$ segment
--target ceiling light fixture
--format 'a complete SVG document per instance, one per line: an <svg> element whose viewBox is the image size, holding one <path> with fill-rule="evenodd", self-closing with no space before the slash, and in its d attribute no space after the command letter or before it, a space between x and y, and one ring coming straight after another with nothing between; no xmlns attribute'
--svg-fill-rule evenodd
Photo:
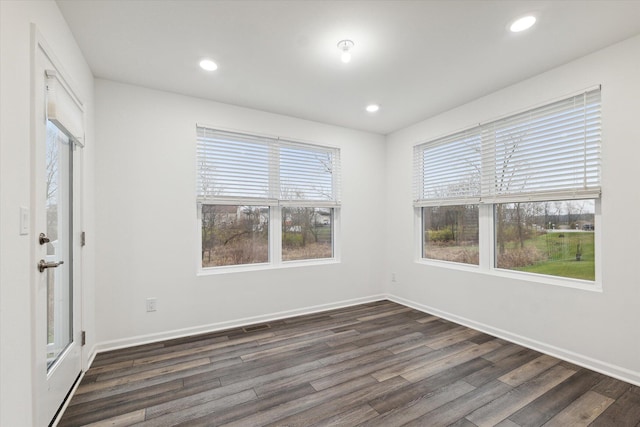
<svg viewBox="0 0 640 427"><path fill-rule="evenodd" d="M371 104L367 106L366 109L367 112L373 113L378 111L380 107L378 104Z"/></svg>
<svg viewBox="0 0 640 427"><path fill-rule="evenodd" d="M341 61L344 63L349 63L351 60L351 56L350 49L354 46L354 42L350 40L345 39L338 42L337 46L342 52L341 57Z"/></svg>
<svg viewBox="0 0 640 427"><path fill-rule="evenodd" d="M214 71L218 68L217 64L213 61L209 59L202 59L199 64L201 68L207 71Z"/></svg>
<svg viewBox="0 0 640 427"><path fill-rule="evenodd" d="M530 28L535 24L536 20L535 16L528 15L530 16L525 16L518 19L513 22L510 27L510 31L515 32L520 32L526 30Z"/></svg>

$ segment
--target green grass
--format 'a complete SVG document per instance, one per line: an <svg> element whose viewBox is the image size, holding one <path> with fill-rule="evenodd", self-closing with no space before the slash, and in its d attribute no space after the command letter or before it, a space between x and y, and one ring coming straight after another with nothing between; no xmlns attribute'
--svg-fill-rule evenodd
<svg viewBox="0 0 640 427"><path fill-rule="evenodd" d="M595 281L595 267L594 232L572 232L574 233L549 233L530 239L525 242L525 247L532 246L547 256L547 260L529 266L514 268L516 270L549 275L573 278L587 280ZM576 260L576 255L578 243L580 243L582 248L582 254L580 262ZM565 237L559 237L563 234Z"/></svg>
<svg viewBox="0 0 640 427"><path fill-rule="evenodd" d="M505 253L517 255L510 261L502 261L500 268L554 276L595 281L595 265L594 232L558 232L542 234L531 238L524 241L524 251L520 251L520 244L516 241L505 243ZM425 258L436 259L457 262L477 264L477 260L473 261L465 260L464 255L473 250L477 253L477 247L448 245L440 245L431 243L425 247ZM578 244L581 244L581 261L576 261L576 255ZM527 256L522 256L523 252ZM529 265L523 265L529 262Z"/></svg>

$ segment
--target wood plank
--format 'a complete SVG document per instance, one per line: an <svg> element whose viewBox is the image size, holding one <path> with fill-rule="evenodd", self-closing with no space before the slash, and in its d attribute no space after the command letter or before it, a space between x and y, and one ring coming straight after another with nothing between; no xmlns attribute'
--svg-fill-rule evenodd
<svg viewBox="0 0 640 427"><path fill-rule="evenodd" d="M88 384L87 385L81 384L76 391L77 396L83 394L102 389L110 388L128 383L139 382L151 378L156 378L164 375L178 372L210 364L209 358L203 358L181 363L175 364L137 373L132 375Z"/></svg>
<svg viewBox="0 0 640 427"><path fill-rule="evenodd" d="M411 383L396 392L389 394L382 399L374 399L368 403L379 413L383 414L403 405L410 401L414 401L422 398L441 388L456 382L478 369L486 367L489 362L481 358L477 358L463 364L455 366L438 374L416 383Z"/></svg>
<svg viewBox="0 0 640 427"><path fill-rule="evenodd" d="M380 350L386 350L390 347L408 340L423 336L421 333L417 332L407 334L393 335L393 338L388 338L382 341L377 341L373 343L368 343L364 345L357 345L353 343L349 343L350 345L354 345L358 348L332 355L321 358L317 360L322 364L326 366L334 364Z"/></svg>
<svg viewBox="0 0 640 427"><path fill-rule="evenodd" d="M435 349L439 349L447 347L454 344L468 340L481 334L480 332L468 328L464 328L460 330L452 333L449 331L445 334L437 338L433 338L426 340L425 344L431 348Z"/></svg>
<svg viewBox="0 0 640 427"><path fill-rule="evenodd" d="M106 419L93 423L87 425L87 427L120 427L129 426L140 421L144 420L145 412L144 410L140 410L133 412L124 414L110 418Z"/></svg>
<svg viewBox="0 0 640 427"><path fill-rule="evenodd" d="M287 344L277 346L242 355L241 357L243 361L249 361L269 356L274 354L281 353L306 346L310 346L317 342L321 341L325 344L330 345L331 343L340 339L351 338L355 335L359 334L355 331L347 331L338 333L334 333L330 331L324 331L309 335L304 338L298 337L287 342Z"/></svg>
<svg viewBox="0 0 640 427"><path fill-rule="evenodd" d="M599 383L603 376L598 373L584 369L580 369L577 373L572 376L547 392L509 417L513 421L523 427L536 426L542 425L581 396L588 391L595 385Z"/></svg>
<svg viewBox="0 0 640 427"><path fill-rule="evenodd" d="M404 313L413 310L407 307L403 307L401 308L396 308L396 309L380 313L371 314L366 316L358 317L357 320L361 322L364 322L381 318L395 315L400 313Z"/></svg>
<svg viewBox="0 0 640 427"><path fill-rule="evenodd" d="M417 358L423 358L426 354L435 351L427 347L423 347L407 352L401 353L396 355L389 352L387 356L378 356L374 361L345 370L325 376L316 380L310 382L314 389L321 390L328 388L348 380L361 376L368 375L385 367L402 364L408 360L414 360ZM383 382L380 379L376 378L378 381Z"/></svg>
<svg viewBox="0 0 640 427"><path fill-rule="evenodd" d="M566 426L585 427L592 423L598 416L612 404L614 400L593 391L588 391L572 403L566 408L543 425L546 427L562 427Z"/></svg>
<svg viewBox="0 0 640 427"><path fill-rule="evenodd" d="M483 358L491 362L495 363L501 360L506 357L510 356L521 351L526 350L533 352L535 352L537 356L540 356L541 354L533 350L527 349L517 344L511 343L507 343L502 347L496 350L483 356Z"/></svg>
<svg viewBox="0 0 640 427"><path fill-rule="evenodd" d="M631 426L635 424L640 424L640 387L634 386L630 386L626 392L622 395L610 406L605 410L606 411L591 424L595 427L606 426Z"/></svg>
<svg viewBox="0 0 640 427"><path fill-rule="evenodd" d="M253 390L245 390L240 392L222 397L218 399L209 401L196 405L190 406L180 410L173 410L160 416L151 418L148 411L144 422L137 424L141 427L145 426L156 427L173 426L179 423L188 421L194 418L198 418L204 416L212 416L216 412L249 401L257 399L257 396Z"/></svg>
<svg viewBox="0 0 640 427"><path fill-rule="evenodd" d="M306 383L310 383L318 379L331 375L339 375L344 372L355 368L360 365L365 365L386 356L392 354L384 350L380 350L373 353L366 354L356 358L350 359L328 366L321 365L315 369L306 371L298 375L294 375L286 377L279 378L271 382L255 386L254 388L259 396L267 396L272 393L277 392L282 389Z"/></svg>
<svg viewBox="0 0 640 427"><path fill-rule="evenodd" d="M308 427L317 427L321 426L326 427L351 426L359 425L371 420L379 415L369 404L363 404L353 409L338 414L311 425Z"/></svg>
<svg viewBox="0 0 640 427"><path fill-rule="evenodd" d="M604 377L600 383L593 387L593 391L613 399L617 399L628 391L632 386L627 383L614 378L608 377Z"/></svg>
<svg viewBox="0 0 640 427"><path fill-rule="evenodd" d="M515 387L535 377L541 373L558 364L560 360L547 355L543 355L521 366L498 378L501 381L513 387Z"/></svg>
<svg viewBox="0 0 640 427"><path fill-rule="evenodd" d="M454 423L473 411L483 406L511 390L511 387L499 381L494 381L477 388L472 388L469 392L442 406L429 412L405 425L405 427L419 427L427 425L431 427L442 426L447 426Z"/></svg>
<svg viewBox="0 0 640 427"><path fill-rule="evenodd" d="M520 385L512 390L508 393L496 399L465 417L479 427L488 426L493 426L508 417L515 412L525 406L575 373L575 371L559 366L555 366L540 375Z"/></svg>
<svg viewBox="0 0 640 427"><path fill-rule="evenodd" d="M431 411L468 393L475 388L464 381L459 381L436 390L418 399L410 401L404 405L387 412L376 418L367 422L367 427L372 427L377 426L381 427L405 425Z"/></svg>
<svg viewBox="0 0 640 427"><path fill-rule="evenodd" d="M152 405L173 400L179 398L185 391L181 380L176 380L132 392L109 396L82 404L77 403L72 399L73 405L69 405L60 424L61 427L65 425L81 425L98 421L104 418L114 417L125 412L131 412L146 408ZM215 388L216 384L208 384L206 389Z"/></svg>
<svg viewBox="0 0 640 427"><path fill-rule="evenodd" d="M402 377L411 382L416 382L429 377L438 373L479 357L489 352L502 345L494 341L490 341L481 345L474 345L470 348L454 354L444 359L442 359L424 366L417 369L414 369L402 374Z"/></svg>
<svg viewBox="0 0 640 427"><path fill-rule="evenodd" d="M418 357L412 358L403 363L400 363L380 369L370 374L379 381L383 381L392 377L399 376L429 365L436 363L454 355L469 349L474 348L474 344L468 343L459 343L440 350L432 350L424 346L422 347L431 350L423 354ZM415 349L411 351L418 351Z"/></svg>
<svg viewBox="0 0 640 427"><path fill-rule="evenodd" d="M283 390L279 393L274 393L267 397L256 399L221 410L215 413L215 418L208 414L198 418L193 418L177 425L185 427L208 427L214 425L222 425L239 419L244 417L248 414L254 414L285 403L301 397L315 393L315 390L308 384L304 384L300 386Z"/></svg>
<svg viewBox="0 0 640 427"><path fill-rule="evenodd" d="M523 427L521 426L507 418L494 426L497 427Z"/></svg>
<svg viewBox="0 0 640 427"><path fill-rule="evenodd" d="M370 400L380 397L399 389L405 385L406 381L398 377L381 383L374 382L363 387L354 387L350 392L343 395L338 399L334 399L318 400L315 405L305 410L297 412L287 417L278 419L268 425L272 427L281 426L292 426L306 427L311 424L319 423L335 414L354 409L366 403ZM339 390L344 382L338 385L325 390L337 389Z"/></svg>
<svg viewBox="0 0 640 427"><path fill-rule="evenodd" d="M162 384L176 380L180 380L195 375L205 374L211 370L211 364L204 365L189 369L153 377L141 381L131 382L115 385L111 387L101 389L79 395L73 397L79 399L84 403L119 395L125 393L143 390L149 387ZM219 384L219 381L215 381L215 384Z"/></svg>
<svg viewBox="0 0 640 427"><path fill-rule="evenodd" d="M362 377L316 393L296 399L258 413L252 414L240 419L224 425L231 427L241 427L263 425L267 425L287 417L291 416L328 401L333 401L337 402L341 397L358 389L378 383L371 377Z"/></svg>
<svg viewBox="0 0 640 427"><path fill-rule="evenodd" d="M427 315L427 316L416 319L416 321L423 324L428 323L439 320L440 318L436 316L432 315Z"/></svg>
<svg viewBox="0 0 640 427"><path fill-rule="evenodd" d="M491 365L468 376L465 380L475 387L478 387L484 384L492 381L513 370L522 365L527 363L536 358L539 357L539 353L527 349L523 349L516 353L503 358Z"/></svg>
<svg viewBox="0 0 640 427"><path fill-rule="evenodd" d="M255 333L247 334L229 341L218 342L194 348L190 348L177 351L174 350L159 354L143 357L139 357L134 360L134 364L138 364L155 363L161 360L176 358L186 355L198 353L210 353L215 350L219 350L222 352L232 351L237 346L247 344L250 346L257 345L258 341L262 339L274 336L273 332L257 332Z"/></svg>

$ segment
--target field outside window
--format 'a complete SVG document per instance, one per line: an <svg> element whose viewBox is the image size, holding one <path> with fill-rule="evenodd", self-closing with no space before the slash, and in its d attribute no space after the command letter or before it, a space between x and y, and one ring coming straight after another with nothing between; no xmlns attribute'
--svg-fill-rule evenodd
<svg viewBox="0 0 640 427"><path fill-rule="evenodd" d="M581 200L555 201L495 204L495 232L496 264L497 268L594 281L595 279L595 252L594 237L595 199Z"/></svg>

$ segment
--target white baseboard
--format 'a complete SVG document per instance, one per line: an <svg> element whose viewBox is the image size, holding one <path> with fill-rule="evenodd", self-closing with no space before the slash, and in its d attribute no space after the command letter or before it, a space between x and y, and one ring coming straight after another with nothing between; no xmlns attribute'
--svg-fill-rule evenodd
<svg viewBox="0 0 640 427"><path fill-rule="evenodd" d="M523 346L549 355L612 377L635 385L640 386L640 372L637 372L567 350L500 329L462 317L422 304L393 295L387 293L386 299L451 321L488 334Z"/></svg>
<svg viewBox="0 0 640 427"><path fill-rule="evenodd" d="M263 323L291 317L309 314L387 299L386 294L379 294L366 297L353 299L290 310L257 316L249 317L211 324L188 328L174 330L158 333L137 336L121 339L108 341L95 344L92 350L93 357L98 353L150 343L200 334L213 332L236 328L258 323ZM94 362L92 358L89 362Z"/></svg>

